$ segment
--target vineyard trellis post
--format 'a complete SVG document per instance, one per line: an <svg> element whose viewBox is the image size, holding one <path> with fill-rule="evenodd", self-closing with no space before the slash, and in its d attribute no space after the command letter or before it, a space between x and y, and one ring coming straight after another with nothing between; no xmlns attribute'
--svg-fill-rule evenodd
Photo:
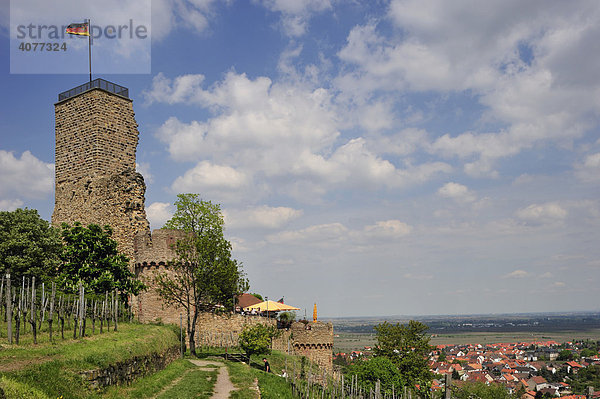
<svg viewBox="0 0 600 399"><path fill-rule="evenodd" d="M55 282L52 282L51 295L50 302L48 319L49 329L49 334L50 342L52 342L52 328L54 313L54 309L55 297L56 291Z"/></svg>
<svg viewBox="0 0 600 399"><path fill-rule="evenodd" d="M6 291L6 306L7 328L7 332L9 344L13 344L12 329L12 298L11 286L10 273L6 273L7 288Z"/></svg>
<svg viewBox="0 0 600 399"><path fill-rule="evenodd" d="M79 313L79 301L78 299L74 299L71 315L73 319L73 325L74 323L73 332L73 339L76 339L77 337L78 325L78 321L77 317Z"/></svg>
<svg viewBox="0 0 600 399"><path fill-rule="evenodd" d="M2 311L4 307L2 304L2 303L4 296L3 297L4 289L4 283L5 279L4 276L1 276L0 281L0 315L2 318L2 320L6 321L6 313ZM2 333L0 330L0 337L2 337Z"/></svg>
<svg viewBox="0 0 600 399"><path fill-rule="evenodd" d="M105 294L105 312L103 316L105 318L107 325L107 330L111 329L110 328L110 317L108 316L110 313L110 308L108 300L108 291L106 291Z"/></svg>
<svg viewBox="0 0 600 399"><path fill-rule="evenodd" d="M58 315L61 327L61 337L64 341L64 326L65 318L64 297L65 296L61 295L59 300Z"/></svg>
<svg viewBox="0 0 600 399"><path fill-rule="evenodd" d="M37 344L37 330L36 309L35 305L36 301L36 298L35 277L36 276L32 277L31 291L30 314L30 319L29 321L32 327L33 339L34 344Z"/></svg>
<svg viewBox="0 0 600 399"><path fill-rule="evenodd" d="M28 305L28 295L30 288L30 281L28 280L26 286L25 281L25 277L23 277L23 281L19 305L19 317L23 324L22 329L23 333L27 332L26 326L27 328Z"/></svg>
<svg viewBox="0 0 600 399"><path fill-rule="evenodd" d="M118 307L118 299L117 290L115 289L112 294L113 302L113 309L114 327L114 331L117 331L117 327Z"/></svg>

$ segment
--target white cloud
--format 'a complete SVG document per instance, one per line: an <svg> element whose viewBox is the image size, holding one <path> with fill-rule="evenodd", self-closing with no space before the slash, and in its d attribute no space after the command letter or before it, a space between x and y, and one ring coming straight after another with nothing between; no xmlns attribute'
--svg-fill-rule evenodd
<svg viewBox="0 0 600 399"><path fill-rule="evenodd" d="M464 162L464 172L473 177L496 177L495 163L498 159L512 156L546 142L562 145L580 137L596 123L600 104L597 100L600 84L593 76L600 62L600 53L589 49L599 47L597 38L600 33L600 13L594 1L581 1L576 8L559 1L544 2L496 1L475 4L471 1L415 0L395 0L390 3L389 18L399 29L395 33L380 33L376 22L354 27L348 35L346 45L337 55L347 66L335 81L343 96L353 99L368 99L381 92L469 93L485 110L481 122L491 122L495 129L487 132L471 131L444 135L434 140L429 149L430 153ZM585 65L585 71L581 73L581 65Z"/></svg>
<svg viewBox="0 0 600 399"><path fill-rule="evenodd" d="M308 23L312 14L322 12L331 9L333 3L329 0L266 0L258 1L265 7L272 11L281 13L281 24L283 32L289 36L294 37L299 37L306 33Z"/></svg>
<svg viewBox="0 0 600 399"><path fill-rule="evenodd" d="M250 179L243 173L229 166L215 165L208 161L201 161L193 168L189 170L182 176L176 178L171 187L172 191L177 192L199 192L210 197L215 197L220 200L233 196L246 188L250 184Z"/></svg>
<svg viewBox="0 0 600 399"><path fill-rule="evenodd" d="M349 231L347 227L340 223L329 223L327 224L323 224L310 226L304 229L283 231L278 233L267 236L267 241L273 244L280 244L284 243L298 245L308 245L325 246L338 245L343 242Z"/></svg>
<svg viewBox="0 0 600 399"><path fill-rule="evenodd" d="M445 184L445 185L438 189L437 194L443 197L452 199L459 202L472 202L476 200L475 194L470 191L467 186L458 183L450 182Z"/></svg>
<svg viewBox="0 0 600 399"><path fill-rule="evenodd" d="M210 18L214 16L214 11L216 0L193 0L189 1L183 0L152 0L152 28L153 38L160 40L163 39L173 31L182 26L198 34L206 32L210 25Z"/></svg>
<svg viewBox="0 0 600 399"><path fill-rule="evenodd" d="M565 209L555 202L549 202L542 204L531 204L525 208L519 209L516 213L517 217L526 222L537 224L543 224L556 222L564 220L567 217L568 213Z"/></svg>
<svg viewBox="0 0 600 399"><path fill-rule="evenodd" d="M563 282L556 282L552 284L553 288L562 288L566 286L567 285Z"/></svg>
<svg viewBox="0 0 600 399"><path fill-rule="evenodd" d="M529 276L531 274L523 270L516 270L514 271L509 273L503 276L505 278L524 278Z"/></svg>
<svg viewBox="0 0 600 399"><path fill-rule="evenodd" d="M217 115L206 123L193 122L187 125L174 118L169 119L158 131L158 137L169 144L169 152L174 158L186 160L207 156L228 156L234 161L251 163L271 174L278 174L280 162L287 164L297 159L303 151L323 150L332 145L339 135L336 125L336 115L328 92L323 89L312 90L302 87L273 83L267 78L248 79L245 74L239 75L229 72L222 82L205 91L196 87L197 79L188 79L188 86L177 88L173 87L184 79L175 79L169 90L164 87L165 79L155 79L152 89L146 96L157 101L172 103L194 103L212 109ZM186 94L174 96L174 92ZM160 93L168 93L164 98Z"/></svg>
<svg viewBox="0 0 600 399"><path fill-rule="evenodd" d="M411 128L407 128L397 133L375 136L368 142L369 148L373 149L374 152L380 154L390 154L404 156L412 154L421 148L428 147L429 143L428 135L426 131L422 129Z"/></svg>
<svg viewBox="0 0 600 399"><path fill-rule="evenodd" d="M136 171L142 175L146 184L154 182L154 178L150 171L150 163L146 162L137 163L136 161Z"/></svg>
<svg viewBox="0 0 600 399"><path fill-rule="evenodd" d="M242 210L230 209L224 210L225 221L227 228L261 228L276 229L282 227L291 221L300 217L304 213L300 210L287 207L271 207L264 205L263 206L251 207Z"/></svg>
<svg viewBox="0 0 600 399"><path fill-rule="evenodd" d="M20 158L15 157L14 153L0 150L0 197L14 196L15 195L27 198L43 198L49 195L53 191L54 175L54 164L46 163L37 158L28 151L23 152Z"/></svg>
<svg viewBox="0 0 600 399"><path fill-rule="evenodd" d="M405 236L411 233L412 227L405 223L399 220L388 220L384 221L379 221L372 225L366 226L364 229L365 235L370 236L384 238L396 238Z"/></svg>
<svg viewBox="0 0 600 399"><path fill-rule="evenodd" d="M310 226L304 229L283 231L267 236L267 241L274 244L288 244L321 247L344 246L354 247L356 245L375 245L381 242L382 239L386 241L403 238L411 233L412 227L404 222L397 220L386 220L382 221L378 221L374 224L365 226L360 229L352 229L339 222L329 223Z"/></svg>
<svg viewBox="0 0 600 399"><path fill-rule="evenodd" d="M188 75L171 80L159 74L154 80L152 88L145 94L149 101L172 104L185 103L197 104L212 111L215 116L205 121L183 122L174 117L168 119L157 131L158 138L166 144L173 159L184 161L203 161L174 182L173 189L178 190L207 187L208 162L230 168L231 185L237 187L253 180L253 196L261 198L266 190L310 201L321 196L329 190L352 187L369 189L396 188L424 182L441 173L449 173L451 166L440 161L418 164L408 163L405 168L398 167L377 153L385 144L384 139L359 137L341 141L338 127L343 124L342 110L335 104L331 92L322 88L312 89L300 83L273 83L270 79L262 77L251 80L246 75L229 72L224 79L206 90L201 87L202 79L199 75ZM410 139L403 150L401 145L390 146L390 150L400 152L416 146L423 132L409 129L400 133L399 139L406 137ZM219 186L227 185L221 178Z"/></svg>
<svg viewBox="0 0 600 399"><path fill-rule="evenodd" d="M174 207L171 203L155 202L146 207L146 214L149 221L153 229L162 228L167 221L173 216L174 211Z"/></svg>
<svg viewBox="0 0 600 399"><path fill-rule="evenodd" d="M582 162L575 165L575 173L578 178L585 182L595 182L600 180L600 152L598 153L590 154L586 156Z"/></svg>
<svg viewBox="0 0 600 399"><path fill-rule="evenodd" d="M189 101L194 94L199 91L204 80L204 76L200 74L192 74L180 76L172 80L166 77L160 72L152 79L152 89L142 93L148 104L159 103L175 104Z"/></svg>
<svg viewBox="0 0 600 399"><path fill-rule="evenodd" d="M17 209L17 208L21 208L24 204L24 202L18 199L0 199L0 211L13 211Z"/></svg>

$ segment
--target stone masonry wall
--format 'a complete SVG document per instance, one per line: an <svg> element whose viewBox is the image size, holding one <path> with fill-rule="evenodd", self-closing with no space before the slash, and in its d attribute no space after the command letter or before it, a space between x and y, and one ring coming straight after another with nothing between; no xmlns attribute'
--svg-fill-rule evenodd
<svg viewBox="0 0 600 399"><path fill-rule="evenodd" d="M291 329L294 351L295 355L301 355L305 356L331 374L333 367L332 351L333 347L333 327L332 323L324 323L319 321L306 324L299 322L292 323Z"/></svg>
<svg viewBox="0 0 600 399"><path fill-rule="evenodd" d="M136 264L140 266L155 265L165 265L174 260L177 256L174 247L178 240L185 237L186 233L180 230L164 229L155 229L153 232L145 231L137 234L134 240L134 244Z"/></svg>
<svg viewBox="0 0 600 399"><path fill-rule="evenodd" d="M153 280L156 273L171 273L168 264L176 258L174 247L178 239L183 238L186 233L178 230L160 229L147 233L141 233L136 236L134 242L136 263L135 268L136 277L147 285L148 289L136 298L137 313L139 322L150 322L161 321L165 323L173 323L178 325L180 321L180 313L183 317L183 322L186 323L186 312L184 308L175 306L167 306L163 299L156 292ZM244 316L237 314L216 315L211 313L201 313L197 323L198 345L215 346L228 346L237 345L239 334L245 325L258 323L276 325L276 320L255 316Z"/></svg>
<svg viewBox="0 0 600 399"><path fill-rule="evenodd" d="M94 222L102 226L108 224L114 229L113 238L119 243L119 250L126 254L134 262L134 237L141 232L147 232L149 228L144 206L146 186L142 175L135 171L135 156L139 133L135 119L131 100L116 95L100 89L93 89L79 95L55 104L55 130L56 138L55 161L55 205L52 221L53 226L59 226L64 222L71 224L78 220L85 226Z"/></svg>
<svg viewBox="0 0 600 399"><path fill-rule="evenodd" d="M185 311L172 306L168 306L155 290L153 280L156 273L171 273L167 265L176 258L174 247L178 239L183 237L185 233L177 230L157 229L151 233L148 231L137 234L134 240L135 264L135 276L149 288L137 296L133 302L139 322L150 322L161 321L165 323L179 324L179 314Z"/></svg>
<svg viewBox="0 0 600 399"><path fill-rule="evenodd" d="M136 379L163 369L180 356L180 347L178 345L168 349L162 353L149 353L148 355L135 357L102 369L86 371L81 374L86 381L96 389L100 389L108 386L129 384Z"/></svg>
<svg viewBox="0 0 600 399"><path fill-rule="evenodd" d="M271 318L237 314L218 315L210 313L202 313L198 319L197 328L199 338L198 343L199 345L219 347L223 347L238 346L239 335L246 325L263 324L276 326L276 320Z"/></svg>
<svg viewBox="0 0 600 399"><path fill-rule="evenodd" d="M130 169L135 170L135 157L138 140L138 132L131 100L100 89L94 89L55 104L56 159L55 164L56 184L71 183L103 175L108 175Z"/></svg>

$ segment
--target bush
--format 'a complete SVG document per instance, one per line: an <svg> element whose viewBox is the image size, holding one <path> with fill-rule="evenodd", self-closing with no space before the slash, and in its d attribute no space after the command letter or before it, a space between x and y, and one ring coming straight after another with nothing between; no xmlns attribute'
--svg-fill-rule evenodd
<svg viewBox="0 0 600 399"><path fill-rule="evenodd" d="M277 329L272 326L268 326L261 324L257 324L250 326L246 326L239 336L239 347L249 356L255 354L257 355L270 353L271 341L278 333Z"/></svg>

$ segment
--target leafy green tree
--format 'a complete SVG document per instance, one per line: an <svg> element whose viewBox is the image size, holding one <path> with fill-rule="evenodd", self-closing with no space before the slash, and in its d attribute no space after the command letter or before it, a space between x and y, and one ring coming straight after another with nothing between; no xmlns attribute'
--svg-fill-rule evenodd
<svg viewBox="0 0 600 399"><path fill-rule="evenodd" d="M510 399L512 397L502 385L498 384L493 384L487 385L481 382L471 383L467 382L454 390L451 397L458 399L470 399L474 398L483 399Z"/></svg>
<svg viewBox="0 0 600 399"><path fill-rule="evenodd" d="M521 399L526 392L526 390L523 384L519 384L517 390L513 393L513 397L518 398L516 399Z"/></svg>
<svg viewBox="0 0 600 399"><path fill-rule="evenodd" d="M456 369L453 369L452 374L452 379L454 380L458 380L460 379L460 375Z"/></svg>
<svg viewBox="0 0 600 399"><path fill-rule="evenodd" d="M566 361L573 360L574 356L572 351L570 350L563 350L559 352L559 354L557 360L562 361Z"/></svg>
<svg viewBox="0 0 600 399"><path fill-rule="evenodd" d="M224 222L219 205L203 200L196 194L179 194L175 203L177 210L171 219L166 223L165 228L182 230L188 233L185 237L178 240L174 248L178 258L169 264L169 272L157 273L154 279L157 291L167 304L182 306L186 310L188 339L191 353L196 354L195 331L199 313L203 311L213 311L218 305L233 309L233 297L248 290L248 283L241 266L231 255L231 243L224 238Z"/></svg>
<svg viewBox="0 0 600 399"><path fill-rule="evenodd" d="M344 367L348 366L349 364L345 357L340 355L339 352L336 356L334 353L333 360L333 364L336 365Z"/></svg>
<svg viewBox="0 0 600 399"><path fill-rule="evenodd" d="M143 283L135 279L134 275L129 269L129 259L117 250L117 242L111 238L113 230L110 226L101 227L95 224L91 224L86 227L82 226L78 221L71 226L66 223L62 223L62 237L64 244L62 259L63 263L59 270L58 281L61 288L70 292L76 292L81 281L88 292L99 294L117 289L123 298L130 294L137 295L144 287Z"/></svg>
<svg viewBox="0 0 600 399"><path fill-rule="evenodd" d="M246 325L239 336L239 345L249 358L252 355L261 355L270 353L271 343L273 337L277 336L278 330L273 326L269 326L262 324L255 324L251 326Z"/></svg>
<svg viewBox="0 0 600 399"><path fill-rule="evenodd" d="M55 275L59 264L62 245L59 231L51 227L49 223L41 218L36 209L18 209L12 212L0 211L0 276L9 271L14 279L19 279L23 276L33 276L44 279Z"/></svg>
<svg viewBox="0 0 600 399"><path fill-rule="evenodd" d="M352 376L356 376L359 385L367 392L375 389L375 385L379 380L382 394L392 394L393 389L396 393L401 391L401 387L407 385L407 381L392 360L386 357L378 357L367 360L357 361L347 367L345 371L346 375L349 381Z"/></svg>
<svg viewBox="0 0 600 399"><path fill-rule="evenodd" d="M398 323L394 325L387 322L375 326L377 337L377 344L374 350L376 356L384 357L390 359L396 366L406 385L412 386L417 385L426 386L431 382L433 375L429 370L428 361L429 355L433 348L429 344L429 337L425 334L429 326L417 321L412 320L406 325L402 325Z"/></svg>
<svg viewBox="0 0 600 399"><path fill-rule="evenodd" d="M600 390L600 365L590 365L589 367L583 368L576 373L578 374L572 374L570 383L573 389L573 393L583 394L588 386L593 386L595 391Z"/></svg>
<svg viewBox="0 0 600 399"><path fill-rule="evenodd" d="M440 362L445 362L446 360L446 354L444 350L440 350L438 358L439 363Z"/></svg>
<svg viewBox="0 0 600 399"><path fill-rule="evenodd" d="M282 325L286 328L289 328L296 318L296 314L293 312L283 312L279 314L279 320Z"/></svg>
<svg viewBox="0 0 600 399"><path fill-rule="evenodd" d="M585 348L581 350L580 355L582 357L592 357L598 354L598 352L588 348Z"/></svg>

